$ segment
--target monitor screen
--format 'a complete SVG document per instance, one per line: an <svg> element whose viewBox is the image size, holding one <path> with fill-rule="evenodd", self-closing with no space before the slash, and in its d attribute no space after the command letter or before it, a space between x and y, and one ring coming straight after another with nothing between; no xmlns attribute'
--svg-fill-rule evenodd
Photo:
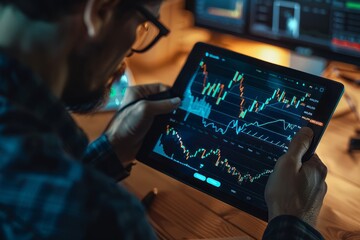
<svg viewBox="0 0 360 240"><path fill-rule="evenodd" d="M287 48L304 55L309 56L314 55L330 59L338 60L360 65L360 0L319 0L315 1L307 0L293 0L289 1L275 0L254 0L250 1L242 0L195 0L194 8L195 22L198 26L219 30L225 32ZM240 12L242 9L242 14L235 15Z"/></svg>
<svg viewBox="0 0 360 240"><path fill-rule="evenodd" d="M195 1L195 14L196 24L200 26L211 27L215 29L239 34L244 32L246 21L246 11L247 7L246 4L246 0L221 0L223 1L215 0L205 0L201 1Z"/></svg>

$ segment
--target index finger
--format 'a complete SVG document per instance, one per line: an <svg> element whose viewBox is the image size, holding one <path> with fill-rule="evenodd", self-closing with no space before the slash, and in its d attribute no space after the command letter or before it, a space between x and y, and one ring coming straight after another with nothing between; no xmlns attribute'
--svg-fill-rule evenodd
<svg viewBox="0 0 360 240"><path fill-rule="evenodd" d="M142 104L143 109L144 113L150 115L150 116L154 116L162 114L167 114L173 111L178 108L181 102L181 99L177 97L174 98L162 100L152 101L143 101L139 104Z"/></svg>
<svg viewBox="0 0 360 240"><path fill-rule="evenodd" d="M158 93L163 92L169 89L169 88L170 87L160 83L156 83L154 84L138 85L132 86L127 88L123 103L121 104L125 105L136 100L147 97L151 95L154 95Z"/></svg>
<svg viewBox="0 0 360 240"><path fill-rule="evenodd" d="M154 84L150 84L138 86L139 87L141 87L142 93L145 96L152 95L158 93L163 92L169 89L170 87L161 83L156 83Z"/></svg>

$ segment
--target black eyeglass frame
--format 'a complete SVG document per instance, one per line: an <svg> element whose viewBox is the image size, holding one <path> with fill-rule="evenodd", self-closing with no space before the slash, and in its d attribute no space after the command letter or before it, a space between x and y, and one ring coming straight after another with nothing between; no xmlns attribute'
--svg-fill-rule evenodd
<svg viewBox="0 0 360 240"><path fill-rule="evenodd" d="M133 49L131 49L132 52L137 53L143 53L147 51L153 47L161 38L167 36L170 32L170 30L161 23L151 12L144 7L136 4L135 9L138 11L149 21L156 26L159 30L159 31L158 35L154 38L150 44L144 48L139 50Z"/></svg>

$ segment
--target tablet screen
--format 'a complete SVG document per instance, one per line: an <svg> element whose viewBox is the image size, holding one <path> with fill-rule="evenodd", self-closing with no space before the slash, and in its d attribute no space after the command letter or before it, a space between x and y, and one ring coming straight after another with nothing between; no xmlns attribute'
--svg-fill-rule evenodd
<svg viewBox="0 0 360 240"><path fill-rule="evenodd" d="M277 159L286 152L290 141L301 127L310 125L321 129L328 124L316 117L318 106L327 90L326 86L282 73L263 65L257 65L211 51L205 51L192 62L191 72L186 73L188 78L182 92L183 102L179 109L172 113L164 123L158 128L159 132L148 156L155 162L165 164L175 172L181 173L182 178L192 179L198 188L204 187L217 196L228 196L267 212L267 207L264 198L264 190L268 177L272 172Z"/></svg>

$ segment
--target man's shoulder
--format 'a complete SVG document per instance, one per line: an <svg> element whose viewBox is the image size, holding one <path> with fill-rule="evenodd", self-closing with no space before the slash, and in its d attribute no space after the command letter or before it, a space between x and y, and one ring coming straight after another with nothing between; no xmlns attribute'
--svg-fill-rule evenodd
<svg viewBox="0 0 360 240"><path fill-rule="evenodd" d="M44 149L27 154L18 149L19 155L27 155L18 159L4 168L0 168L1 173L0 182L0 204L2 208L3 219L7 224L1 226L8 227L8 231L21 230L19 233L24 233L21 229L27 229L36 236L48 237L61 236L69 236L73 239L79 239L90 230L88 226L95 226L103 221L108 222L105 218L112 214L111 218L119 228L124 230L144 215L144 211L139 201L124 189L119 186L111 179L91 168L83 165L78 161L55 147L45 150L46 144L42 143L31 147ZM0 234L5 229L0 228Z"/></svg>

